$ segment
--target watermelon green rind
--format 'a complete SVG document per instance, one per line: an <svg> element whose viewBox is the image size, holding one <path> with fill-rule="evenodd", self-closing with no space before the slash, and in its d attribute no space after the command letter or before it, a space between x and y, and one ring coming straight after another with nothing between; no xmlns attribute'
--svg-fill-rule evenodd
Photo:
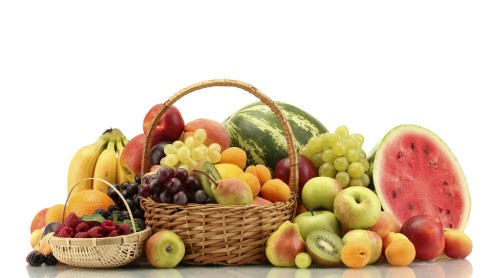
<svg viewBox="0 0 500 278"><path fill-rule="evenodd" d="M457 159L449 147L441 138L431 131L418 125L404 124L394 128L386 134L380 142L368 156L372 169L372 182L384 210L392 212L401 223L412 216L419 214L426 214L439 218L445 227L450 227L461 230L465 229L470 215L471 199L467 181L463 171Z"/></svg>
<svg viewBox="0 0 500 278"><path fill-rule="evenodd" d="M239 147L245 150L247 154L247 165L264 164L273 170L278 161L288 156L287 145L282 125L276 116L266 104L258 101L243 107L232 114L228 118L223 121L223 125L227 128L231 136L231 146ZM291 127L295 138L296 148L299 149L306 144L309 138L329 131L318 119L299 108L287 103L276 101L275 103L281 108Z"/></svg>

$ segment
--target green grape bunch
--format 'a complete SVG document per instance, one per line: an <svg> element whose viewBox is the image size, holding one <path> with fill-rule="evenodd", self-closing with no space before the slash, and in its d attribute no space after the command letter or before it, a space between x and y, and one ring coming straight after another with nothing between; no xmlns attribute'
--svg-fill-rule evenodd
<svg viewBox="0 0 500 278"><path fill-rule="evenodd" d="M341 125L332 133L328 132L310 138L305 146L300 149L299 153L309 158L315 166L319 176L325 176L334 178L341 183L343 187L354 186L362 186L367 187L370 182L370 178L367 172L369 169L369 163L366 158L366 154L362 148L364 142L364 138L361 134L355 133L350 134L348 129L345 125Z"/></svg>

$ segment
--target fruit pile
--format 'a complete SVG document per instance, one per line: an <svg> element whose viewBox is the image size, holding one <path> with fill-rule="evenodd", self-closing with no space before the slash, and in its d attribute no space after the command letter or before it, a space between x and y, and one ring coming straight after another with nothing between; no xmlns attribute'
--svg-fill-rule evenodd
<svg viewBox="0 0 500 278"><path fill-rule="evenodd" d="M349 132L347 126L341 125L331 132L310 114L286 103L276 102L287 117L295 137L298 154L298 205L295 218L286 221L270 235L266 243L265 254L271 265L305 268L312 266L360 268L384 260L393 266L406 266L417 260L428 261L444 255L450 258L466 258L472 251L472 241L464 232L469 216L471 200L464 174L452 152L436 134L422 127L414 125L400 125L389 131L372 152L368 154L363 150L364 135ZM289 201L293 193L288 185L290 174L290 159L281 124L272 111L260 101L239 109L222 122L201 118L185 123L179 110L173 105L162 115L157 126L150 125L162 104L153 105L143 119L143 132L129 140L117 129L107 130L95 143L81 148L71 160L68 173L67 192L79 182L68 201L66 213L62 216L64 205L58 204L38 212L32 221L30 242L33 248L25 260L33 266L54 264L47 240L47 236L70 237L110 237L131 233L131 217L140 231L145 227L141 200L147 199L159 203L170 203L182 206L193 204L210 204L250 206L264 206L271 203ZM162 230L151 236L145 244L145 255L154 268L174 267L181 262L185 251L183 240L175 232ZM140 174L145 137L153 127L149 161L151 166L144 175ZM62 220L63 216L66 221L55 226L53 232L42 237L43 229ZM85 178L97 178L107 181L111 186L98 180L79 181Z"/></svg>

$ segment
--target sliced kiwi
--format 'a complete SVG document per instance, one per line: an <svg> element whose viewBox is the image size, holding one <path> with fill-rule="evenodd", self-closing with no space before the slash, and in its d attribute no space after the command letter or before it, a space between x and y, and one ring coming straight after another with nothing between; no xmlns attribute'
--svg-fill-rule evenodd
<svg viewBox="0 0 500 278"><path fill-rule="evenodd" d="M328 230L318 229L320 230L314 230L309 233L306 238L306 248L313 262L320 266L328 267L338 265L341 261L341 250L344 244L341 238L336 234Z"/></svg>
<svg viewBox="0 0 500 278"><path fill-rule="evenodd" d="M214 166L213 164L207 161L202 165L201 169L201 172L204 172L198 175L200 182L208 196L213 201L215 200L214 195L211 188L214 184L214 181L218 181L222 179L219 172L218 171ZM196 172L200 172L200 171L196 171Z"/></svg>

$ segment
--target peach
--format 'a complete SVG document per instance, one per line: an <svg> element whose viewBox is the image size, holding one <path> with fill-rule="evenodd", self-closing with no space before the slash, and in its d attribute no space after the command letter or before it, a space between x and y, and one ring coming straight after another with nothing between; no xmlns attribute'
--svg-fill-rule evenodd
<svg viewBox="0 0 500 278"><path fill-rule="evenodd" d="M444 231L445 243L444 254L449 257L455 259L462 258L466 258L472 251L472 242L470 238L462 231L451 228L445 228Z"/></svg>
<svg viewBox="0 0 500 278"><path fill-rule="evenodd" d="M379 218L375 224L369 229L377 233L383 238L390 232L394 232L396 233L400 231L401 225L400 223L392 213L385 211L381 211L380 217Z"/></svg>
<svg viewBox="0 0 500 278"><path fill-rule="evenodd" d="M145 135L141 133L132 138L125 146L123 150L121 155L120 160L122 167L125 167L127 174L127 180L134 181L135 175L141 171L142 155L143 150L145 143Z"/></svg>
<svg viewBox="0 0 500 278"><path fill-rule="evenodd" d="M214 143L218 143L221 147L221 152L230 147L231 142L231 138L229 133L223 124L213 120L204 118L200 118L192 121L186 124L184 128L184 133L182 137L183 142L187 137L193 136L194 132L199 128L203 128L207 133L207 137L204 143L207 147Z"/></svg>
<svg viewBox="0 0 500 278"><path fill-rule="evenodd" d="M258 196L254 198L253 204L258 205L262 205L271 204L272 202L259 196Z"/></svg>
<svg viewBox="0 0 500 278"><path fill-rule="evenodd" d="M36 230L45 227L46 224L45 219L46 214L49 208L44 208L40 210L40 211L36 213L32 220L30 228L30 233L32 233Z"/></svg>

